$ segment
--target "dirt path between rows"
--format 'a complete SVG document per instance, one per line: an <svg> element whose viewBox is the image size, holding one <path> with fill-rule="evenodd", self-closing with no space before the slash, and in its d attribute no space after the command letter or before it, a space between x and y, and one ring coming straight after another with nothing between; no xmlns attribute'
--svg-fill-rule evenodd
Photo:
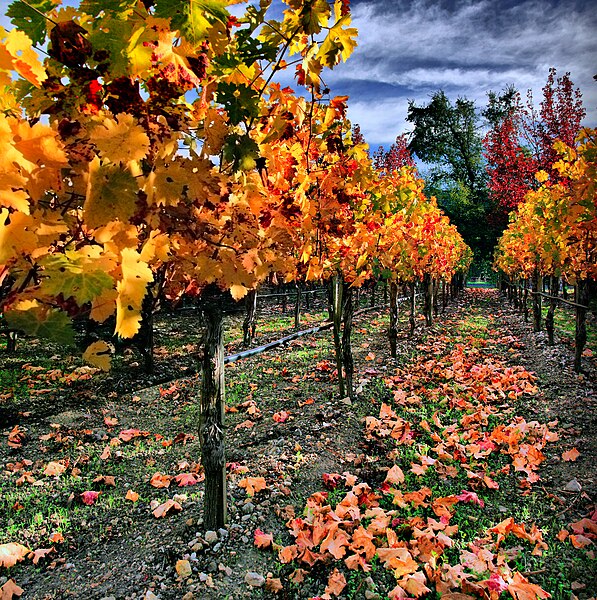
<svg viewBox="0 0 597 600"><path fill-rule="evenodd" d="M400 339L400 359L389 359L384 311L370 313L357 323L354 344L360 398L354 403L336 397L331 349L327 332L227 368L229 414L227 459L229 463L230 523L217 533L204 531L201 516L202 484L178 487L173 477L188 473L201 480L194 397L197 382L192 379L124 394L106 393L99 383L65 388L53 412L37 396L29 404L23 399L17 423L26 430L26 443L14 449L1 442L0 465L5 468L0 480L6 523L0 543L19 542L31 548L55 548L34 566L29 558L10 570L0 569L0 587L12 576L27 599L170 599L309 598L323 595L333 561L317 562L300 585L289 580L303 564L282 564L274 551L255 547L255 530L269 532L279 548L294 542L284 522L302 514L308 496L325 488L323 474L349 472L372 487L381 485L389 468L383 447L365 439L364 417L377 415L383 402L391 402L402 385L407 390L410 365L441 360L460 346L479 361L495 356L511 367L520 366L536 375L537 395L519 395L515 411L528 422L548 423L559 439L544 448L546 459L539 468L540 479L517 511L517 497L509 497L504 486L486 517L494 524L511 513L552 530L597 514L597 365L588 357L584 375L573 373L571 348L560 344L550 349L545 335L535 333L497 292L472 290L447 309L430 330L420 324L414 340ZM587 567L596 536L586 530L587 547L551 550L538 570L530 561L522 571L558 599L572 591L580 599L595 597L595 567ZM349 574L340 598L384 599L397 582L391 572L375 567L371 573ZM264 477L268 486L251 498L239 484L245 477ZM183 510L156 520L151 511L169 498L178 502ZM81 493L90 489L101 492L95 505L81 503ZM170 476L168 488L149 485L156 472ZM67 465L58 476L43 476L49 462ZM421 423L423 407L409 414L413 431ZM564 461L561 454L575 447L579 453L575 461ZM65 539L50 546L48 538L59 531ZM124 499L129 489L140 494L137 502ZM19 485L15 481L27 471L31 476ZM128 441L122 431L139 431ZM480 517L470 514L466 519L473 524ZM100 477L114 476L114 486ZM558 579L557 570L571 571ZM328 483L327 494L338 494ZM473 310L476 321L466 321ZM127 377L125 371L111 380Z"/></svg>

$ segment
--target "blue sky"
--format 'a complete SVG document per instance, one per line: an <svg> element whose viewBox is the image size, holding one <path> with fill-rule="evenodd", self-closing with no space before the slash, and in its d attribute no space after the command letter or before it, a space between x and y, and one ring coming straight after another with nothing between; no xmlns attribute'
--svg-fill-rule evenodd
<svg viewBox="0 0 597 600"><path fill-rule="evenodd" d="M556 67L560 75L569 71L574 82L582 91L587 114L586 125L597 126L597 82L592 78L597 72L597 11L590 0L477 0L352 0L353 25L359 29L359 45L348 62L335 68L325 79L333 95L349 95L349 118L360 125L367 141L374 149L380 144L389 145L398 134L410 128L405 119L409 98L420 104L427 103L434 92L441 89L453 100L460 96L474 100L478 108L485 106L487 90L499 91L512 84L523 92L531 88L538 103L550 66ZM0 0L1 14L0 25L11 26L4 17L9 0ZM274 0L277 9L281 4L280 0Z"/></svg>

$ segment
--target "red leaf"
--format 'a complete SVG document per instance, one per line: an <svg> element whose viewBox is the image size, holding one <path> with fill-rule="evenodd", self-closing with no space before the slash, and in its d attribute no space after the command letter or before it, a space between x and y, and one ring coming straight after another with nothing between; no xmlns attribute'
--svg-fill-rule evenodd
<svg viewBox="0 0 597 600"><path fill-rule="evenodd" d="M571 462L576 461L579 456L580 456L580 452L575 448L573 448L569 450L562 453L562 460L564 461Z"/></svg>
<svg viewBox="0 0 597 600"><path fill-rule="evenodd" d="M478 497L478 495L474 492L463 490L460 494L455 496L458 500L464 502L468 502L477 504L481 507L484 507L484 501Z"/></svg>
<svg viewBox="0 0 597 600"><path fill-rule="evenodd" d="M257 528L254 533L254 544L259 548L263 549L267 548L271 546L273 542L273 534L269 533L269 534L264 533L261 529Z"/></svg>
<svg viewBox="0 0 597 600"><path fill-rule="evenodd" d="M100 492L94 491L87 491L80 494L82 500L84 504L89 505L93 505L96 501L98 497L100 494Z"/></svg>

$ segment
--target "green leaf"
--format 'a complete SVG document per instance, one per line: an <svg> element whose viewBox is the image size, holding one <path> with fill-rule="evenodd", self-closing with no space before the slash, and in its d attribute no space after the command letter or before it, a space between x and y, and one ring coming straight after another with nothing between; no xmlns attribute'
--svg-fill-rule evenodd
<svg viewBox="0 0 597 600"><path fill-rule="evenodd" d="M133 12L138 3L137 0L82 0L80 7L80 11L92 16L97 17L101 12L122 15L129 14Z"/></svg>
<svg viewBox="0 0 597 600"><path fill-rule="evenodd" d="M31 0L26 3L20 0L15 0L6 11L6 15L11 18L11 23L26 34L35 44L40 44L44 42L46 38L46 28L47 20L34 9L36 9L44 14L50 11L54 8L54 3L50 0Z"/></svg>
<svg viewBox="0 0 597 600"><path fill-rule="evenodd" d="M228 137L223 149L223 155L225 162L232 163L234 171L243 170L247 171L256 168L256 161L259 156L259 148L256 142L246 134L244 135L234 134Z"/></svg>
<svg viewBox="0 0 597 600"><path fill-rule="evenodd" d="M217 99L227 111L230 122L235 125L239 124L245 120L259 116L259 95L255 90L243 84L223 83L218 86Z"/></svg>
<svg viewBox="0 0 597 600"><path fill-rule="evenodd" d="M102 18L102 25L101 29L94 29L90 35L89 40L94 48L100 48L106 50L110 55L109 69L111 78L118 78L130 74L129 65L129 57L128 53L130 42L133 32L133 23L129 21L106 16Z"/></svg>
<svg viewBox="0 0 597 600"><path fill-rule="evenodd" d="M190 43L198 44L206 39L208 31L212 23L219 22L226 25L230 14L226 8L229 0L156 0L154 8L156 17L170 18L172 29L178 29Z"/></svg>
<svg viewBox="0 0 597 600"><path fill-rule="evenodd" d="M43 295L57 296L61 293L64 299L74 298L79 307L100 296L104 290L112 288L114 284L112 277L100 270L91 270L89 258L77 252L68 252L64 254L58 254L49 256L42 262L44 278L41 285L41 291Z"/></svg>
<svg viewBox="0 0 597 600"><path fill-rule="evenodd" d="M70 346L74 345L74 331L72 327L72 323L67 313L61 310L52 308L33 302L27 302L27 308L24 310L15 309L5 311L4 316L9 327L23 332L28 335L38 338L45 338L57 343Z"/></svg>

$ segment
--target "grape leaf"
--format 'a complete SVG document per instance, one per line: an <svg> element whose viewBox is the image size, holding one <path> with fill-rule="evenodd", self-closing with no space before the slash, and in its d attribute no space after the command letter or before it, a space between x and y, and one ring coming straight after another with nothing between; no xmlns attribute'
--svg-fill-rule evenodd
<svg viewBox="0 0 597 600"><path fill-rule="evenodd" d="M325 39L321 44L317 56L323 65L332 68L342 60L345 61L349 58L357 44L356 39L359 31L355 28L348 27L351 22L350 15L345 15L331 28Z"/></svg>
<svg viewBox="0 0 597 600"><path fill-rule="evenodd" d="M3 567L9 568L13 566L18 562L23 560L31 550L19 543L12 542L0 545L0 566Z"/></svg>
<svg viewBox="0 0 597 600"><path fill-rule="evenodd" d="M98 157L90 163L88 184L84 209L84 217L88 225L93 228L99 227L117 219L126 223L134 214L138 188L136 180L130 172L122 170L114 165L100 165Z"/></svg>
<svg viewBox="0 0 597 600"><path fill-rule="evenodd" d="M113 349L109 344L102 340L99 340L89 345L83 354L83 360L104 371L109 371L111 364L111 356Z"/></svg>
<svg viewBox="0 0 597 600"><path fill-rule="evenodd" d="M93 140L99 152L101 157L115 163L121 162L125 163L132 160L140 160L146 157L150 143L149 138L142 127L136 123L134 117L129 114L122 113L117 115L116 120L107 117L97 126L92 131Z"/></svg>
<svg viewBox="0 0 597 600"><path fill-rule="evenodd" d="M68 345L74 345L74 332L70 318L64 311L42 305L36 300L22 301L14 305L3 314L10 328L16 329L34 337L44 337L59 344Z"/></svg>

